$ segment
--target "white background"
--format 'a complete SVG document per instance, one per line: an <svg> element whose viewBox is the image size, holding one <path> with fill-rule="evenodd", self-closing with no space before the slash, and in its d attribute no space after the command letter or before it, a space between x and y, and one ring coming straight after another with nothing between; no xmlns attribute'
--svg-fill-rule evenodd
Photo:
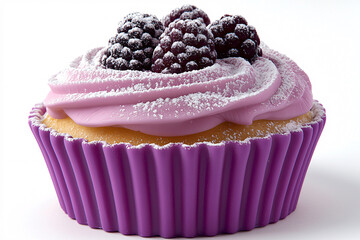
<svg viewBox="0 0 360 240"><path fill-rule="evenodd" d="M1 91L0 136L0 239L138 239L138 236L124 236L118 233L108 233L80 225L63 213L58 203L44 160L27 123L27 115L33 105L43 100L48 91L47 79L66 66L68 62L92 48L106 45L109 38L115 34L117 24L125 14L136 11L151 13L161 18L172 9L183 4L178 1L106 1L78 1L74 0L50 1L0 1L0 87ZM255 26L262 40L272 48L286 54L297 62L309 75L313 85L313 95L327 108L327 123L311 163L303 188L297 210L286 219L266 227L236 234L218 236L213 239L360 239L360 129L359 125L360 113L360 79L359 75L360 65L359 57L360 49L360 1L277 1L208 1L191 2L207 12L213 21L226 13L243 15L249 23Z"/></svg>

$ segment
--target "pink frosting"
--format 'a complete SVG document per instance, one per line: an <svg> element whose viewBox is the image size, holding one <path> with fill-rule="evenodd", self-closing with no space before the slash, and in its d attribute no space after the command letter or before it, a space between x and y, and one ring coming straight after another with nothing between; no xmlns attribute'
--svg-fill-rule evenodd
<svg viewBox="0 0 360 240"><path fill-rule="evenodd" d="M68 68L57 74L49 80L50 92L44 101L48 114L54 118L63 118L68 116L79 125L94 127L113 126L119 126L153 135L164 136L176 136L197 133L210 129L225 121L247 125L258 119L279 120L289 119L304 114L310 110L313 101L310 81L307 75L289 58L263 45L263 57L260 57L252 64L241 58L230 58L218 60L213 66L197 71L187 72L179 74L163 74L151 72L131 71L121 71L101 68L100 59L105 49L101 48L94 49L74 60Z"/></svg>

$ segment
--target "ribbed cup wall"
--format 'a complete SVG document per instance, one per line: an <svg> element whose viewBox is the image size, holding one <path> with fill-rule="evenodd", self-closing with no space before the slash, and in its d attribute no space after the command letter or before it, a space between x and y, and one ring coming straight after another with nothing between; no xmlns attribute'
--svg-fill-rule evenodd
<svg viewBox="0 0 360 240"><path fill-rule="evenodd" d="M325 117L320 121L302 129L285 135L273 135L268 138L254 139L247 142L229 142L222 145L216 145L203 143L193 147L184 146L179 144L163 148L155 148L151 145L135 148L122 144L109 146L101 143L88 143L80 139L71 139L58 134L56 135L34 123L38 117L45 112L44 107L36 107L30 115L29 124L43 154L61 206L66 213L81 224L86 224L93 228L101 228L107 231L118 231L124 234L137 234L141 236L152 236L173 237L177 236L192 237L201 235L210 236L222 233L232 233L243 230L248 230L275 222L285 217L295 210L303 182L315 147L325 123Z"/></svg>

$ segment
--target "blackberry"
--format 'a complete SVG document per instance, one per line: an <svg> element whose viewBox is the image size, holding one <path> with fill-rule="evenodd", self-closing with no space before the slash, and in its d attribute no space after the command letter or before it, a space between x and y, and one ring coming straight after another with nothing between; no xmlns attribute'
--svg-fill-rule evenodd
<svg viewBox="0 0 360 240"><path fill-rule="evenodd" d="M164 73L178 73L201 69L213 65L216 60L216 53L213 35L200 20L189 20L191 19L182 20L178 19L171 23L169 25L161 36L159 45L154 49L152 60L153 60L152 71Z"/></svg>
<svg viewBox="0 0 360 240"><path fill-rule="evenodd" d="M164 27L160 20L159 20L153 15L137 13L131 13L124 17L123 21L120 22L117 29L117 33L115 37L110 38L108 47L101 60L102 64L105 68L109 68L117 70L125 70L129 69L134 70L150 70L152 62L151 59L154 49L158 44L160 35L164 32Z"/></svg>
<svg viewBox="0 0 360 240"><path fill-rule="evenodd" d="M206 25L210 24L210 20L207 14L202 10L192 5L185 5L181 7L173 10L172 9L171 13L164 18L163 21L165 27L168 27L171 22L173 22L178 19L184 20L188 19L193 20L197 19L200 20Z"/></svg>
<svg viewBox="0 0 360 240"><path fill-rule="evenodd" d="M237 57L241 57L247 60L252 63L258 56L262 56L262 51L260 47L260 39L257 33L255 28L247 23L246 19L239 15L223 15L220 20L213 21L213 23L208 27L214 36L214 40L218 58Z"/></svg>

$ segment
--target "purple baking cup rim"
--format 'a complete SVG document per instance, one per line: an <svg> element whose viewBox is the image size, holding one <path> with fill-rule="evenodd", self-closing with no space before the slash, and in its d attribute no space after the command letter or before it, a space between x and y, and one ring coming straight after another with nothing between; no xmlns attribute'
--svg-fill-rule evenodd
<svg viewBox="0 0 360 240"><path fill-rule="evenodd" d="M163 149L170 148L174 146L179 145L186 149L197 147L203 144L210 146L223 146L229 143L248 144L252 141L256 139L267 139L273 136L278 135L288 135L292 132L296 132L301 131L305 128L308 128L315 124L319 123L321 121L326 119L326 113L325 109L322 104L315 100L314 99L312 109L314 115L312 121L305 124L295 124L288 128L284 128L284 133L270 133L263 137L250 137L245 139L241 141L235 140L226 140L219 143L214 143L205 141L196 143L190 145L179 142L175 143L169 143L161 146L153 143L145 143L137 145L133 145L129 143L123 142L112 144L110 144L104 141L89 141L85 139L81 138L76 138L66 133L60 133L53 129L48 127L42 123L42 118L46 112L46 109L43 103L36 104L32 109L28 118L29 124L33 124L35 126L39 126L40 129L44 131L49 131L51 135L57 136L59 135L64 137L64 139L68 141L81 140L87 144L96 144L101 143L105 147L123 146L125 145L127 149L138 149L148 147L152 147L156 149Z"/></svg>

